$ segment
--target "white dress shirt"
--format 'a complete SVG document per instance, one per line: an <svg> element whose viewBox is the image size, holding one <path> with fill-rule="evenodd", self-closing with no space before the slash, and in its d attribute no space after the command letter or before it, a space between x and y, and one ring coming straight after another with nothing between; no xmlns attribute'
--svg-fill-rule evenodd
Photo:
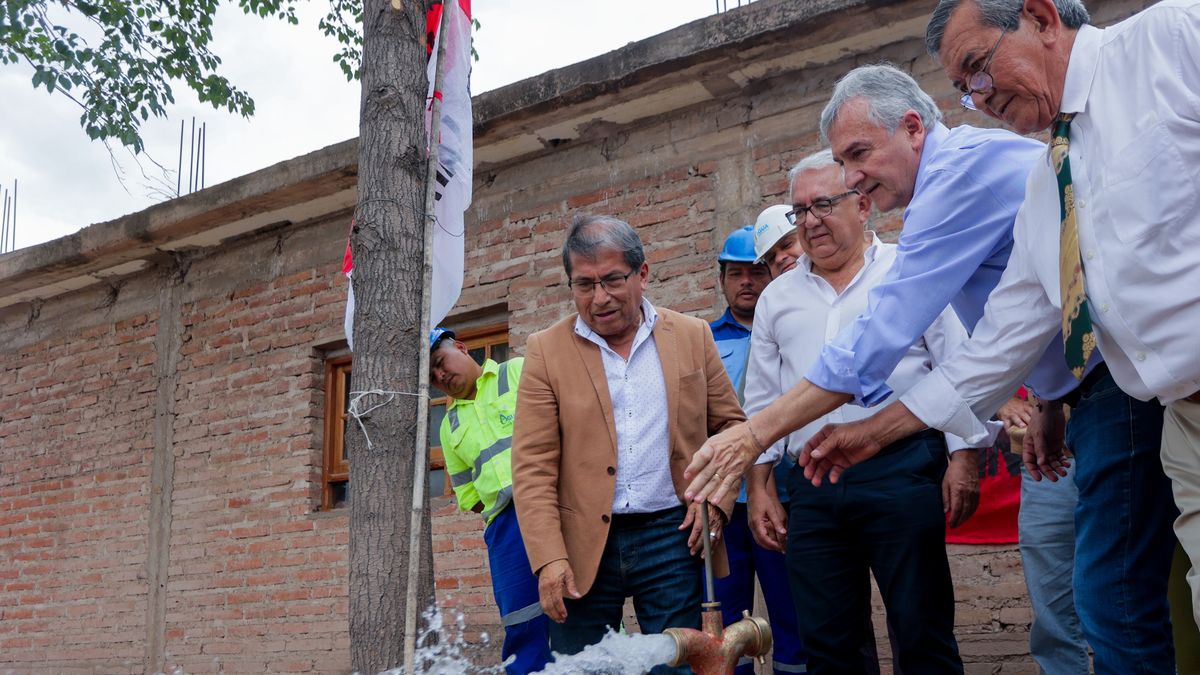
<svg viewBox="0 0 1200 675"><path fill-rule="evenodd" d="M643 320L636 333L628 361L618 354L578 316L575 323L576 334L597 345L600 349L613 411L618 448L616 486L613 502L613 513L648 513L680 505L670 470L667 396L662 367L653 333L659 315L649 301L642 299Z"/></svg>
<svg viewBox="0 0 1200 675"><path fill-rule="evenodd" d="M757 413L801 381L809 367L820 355L824 346L867 309L870 290L884 279L896 257L896 245L881 242L868 232L872 242L864 254L864 266L840 295L823 277L812 272L809 256L802 256L794 269L773 280L759 297L751 337L751 349L745 388L745 410L748 416ZM965 329L951 309L946 308L907 352L886 382L893 392L905 392L968 338ZM766 450L757 463L776 462L785 450L795 458L808 439L828 423L852 422L870 417L875 411L852 404L846 404L789 435ZM947 435L946 440L951 452L968 447L959 438ZM882 402L895 400L895 393Z"/></svg>
<svg viewBox="0 0 1200 675"><path fill-rule="evenodd" d="M1086 291L1098 346L1117 384L1134 398L1170 403L1200 389L1200 0L1167 0L1109 28L1081 27L1073 45L1064 85L1062 111L1077 113L1069 129L1069 154ZM1026 198L1014 226L1015 247L1008 266L967 346L901 399L912 412L928 425L972 438L1022 379L1061 326L1059 271L1060 228L1058 183L1048 155L1031 170Z"/></svg>

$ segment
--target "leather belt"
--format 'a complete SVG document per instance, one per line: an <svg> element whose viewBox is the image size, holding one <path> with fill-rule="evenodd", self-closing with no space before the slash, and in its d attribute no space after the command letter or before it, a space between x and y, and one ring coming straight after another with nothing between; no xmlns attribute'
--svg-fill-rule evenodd
<svg viewBox="0 0 1200 675"><path fill-rule="evenodd" d="M1088 393L1100 380L1109 374L1109 370L1106 364L1102 362L1094 367L1082 380L1077 387L1060 398L1051 402L1053 403L1061 403L1073 408L1077 406L1082 397Z"/></svg>

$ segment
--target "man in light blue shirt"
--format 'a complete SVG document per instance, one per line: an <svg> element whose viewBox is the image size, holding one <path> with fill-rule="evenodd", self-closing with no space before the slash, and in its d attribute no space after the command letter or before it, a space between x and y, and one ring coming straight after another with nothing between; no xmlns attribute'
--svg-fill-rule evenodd
<svg viewBox="0 0 1200 675"><path fill-rule="evenodd" d="M1012 226L1024 196L1028 171L1046 150L1044 144L1001 130L966 127L946 128L936 105L909 76L889 66L870 66L854 70L843 79L822 116L822 129L827 131L836 116L853 141L833 152L846 167L845 184L869 196L882 212L904 206L904 220L896 261L886 279L872 290L868 310L826 346L799 386L781 398L786 414L767 408L742 430L739 450L753 452L848 401L874 406L892 393L885 383L905 353L949 304L970 331L981 318L988 294L998 284L1013 246ZM1076 499L1071 480L1053 484L1023 480L1020 547L1035 617L1030 650L1049 672L1087 672L1088 656L1069 586L1056 575L1072 567L1074 532L1072 514ZM1059 399L1079 386L1064 364L1061 349L1050 348L1027 383L1044 399ZM958 495L950 488L944 507L955 511ZM792 398L798 391L818 396L799 402ZM724 479L731 470L718 465L716 469ZM1042 440L1038 425L1028 435Z"/></svg>

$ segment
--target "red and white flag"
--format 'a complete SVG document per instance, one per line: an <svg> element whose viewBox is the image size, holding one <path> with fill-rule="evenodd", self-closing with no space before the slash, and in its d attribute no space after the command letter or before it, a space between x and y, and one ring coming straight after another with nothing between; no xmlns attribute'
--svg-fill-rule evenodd
<svg viewBox="0 0 1200 675"><path fill-rule="evenodd" d="M473 121L469 83L471 66L471 27L470 0L458 0L449 4L450 15L447 27L445 58L441 91L434 91L438 44L443 36L438 35L443 5L434 5L427 15L428 32L435 36L428 42L430 55L427 70L428 84L426 114L427 134L431 126L432 102L435 97L441 100L434 230L430 325L423 328L425 333L441 322L454 306L461 292L464 272L465 211L471 202L473 163ZM353 350L354 295L352 280L349 284L344 327L348 343ZM351 280L353 267L351 248L348 241L342 270Z"/></svg>

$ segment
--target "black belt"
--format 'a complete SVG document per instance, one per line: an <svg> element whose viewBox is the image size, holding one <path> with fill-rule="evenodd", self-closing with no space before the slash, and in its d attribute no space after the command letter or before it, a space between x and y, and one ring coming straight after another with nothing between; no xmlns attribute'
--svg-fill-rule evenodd
<svg viewBox="0 0 1200 675"><path fill-rule="evenodd" d="M622 527L637 527L663 519L673 514L677 514L681 523L686 513L686 507L682 505L652 512L630 513L617 513L612 515L612 525Z"/></svg>
<svg viewBox="0 0 1200 675"><path fill-rule="evenodd" d="M1060 404L1064 404L1073 408L1077 406L1082 397L1091 391L1100 380L1109 374L1109 369L1105 363L1101 362L1094 367L1082 380L1077 387L1058 399L1051 401L1051 403Z"/></svg>

